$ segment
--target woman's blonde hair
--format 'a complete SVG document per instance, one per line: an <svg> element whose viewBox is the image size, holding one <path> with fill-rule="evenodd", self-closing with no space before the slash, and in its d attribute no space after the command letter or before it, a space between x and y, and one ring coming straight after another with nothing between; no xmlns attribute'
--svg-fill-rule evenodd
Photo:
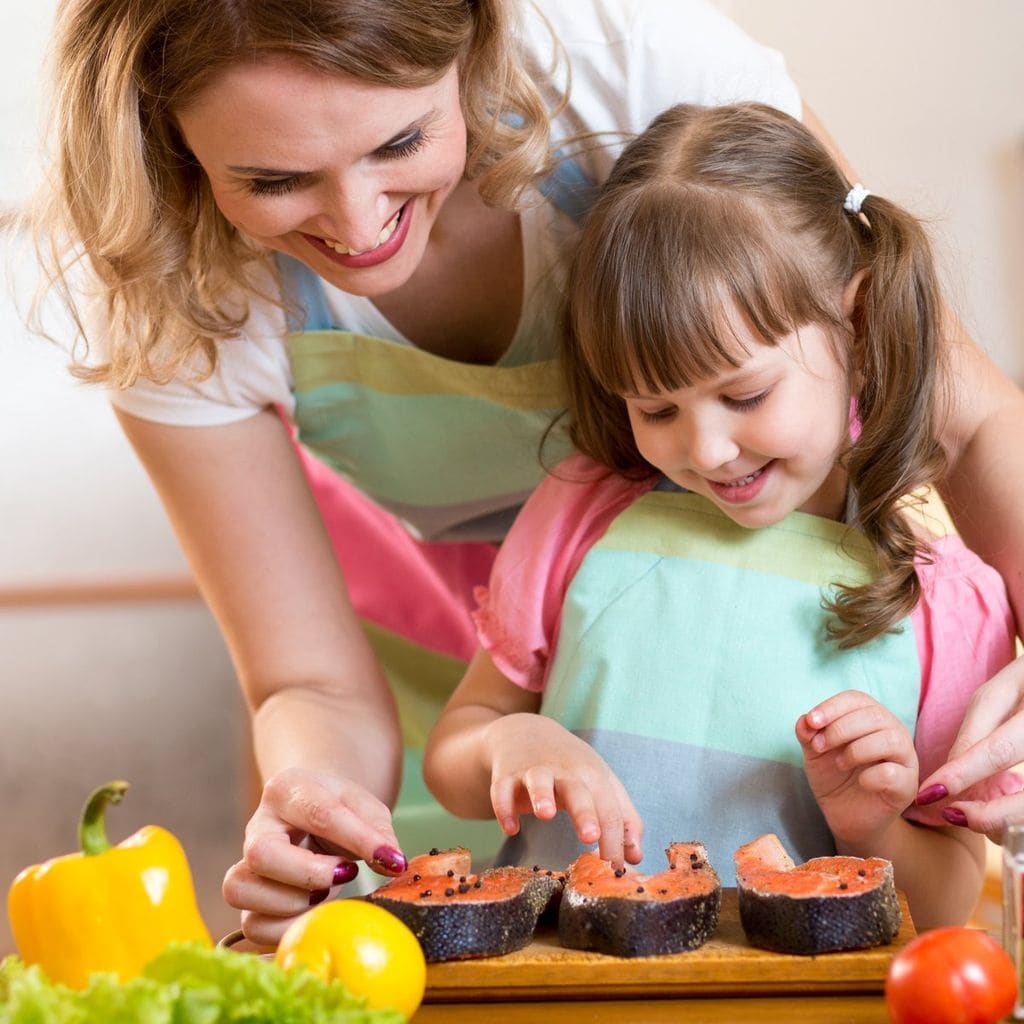
<svg viewBox="0 0 1024 1024"><path fill-rule="evenodd" d="M535 80L545 70L526 67L515 40L513 0L255 0L64 0L58 11L54 52L56 157L52 177L37 213L42 262L84 335L68 274L81 261L99 282L109 333L109 358L101 365L78 365L77 375L124 389L141 376L160 382L170 379L185 363L212 371L216 361L215 341L236 335L248 312L248 298L262 294L256 283L268 254L233 228L218 211L204 175L176 128L174 112L183 108L226 66L283 56L326 74L344 74L387 86L415 87L433 83L457 60L468 139L467 168L488 203L513 207L524 187L547 167L550 113Z"/></svg>
<svg viewBox="0 0 1024 1024"><path fill-rule="evenodd" d="M928 239L917 220L886 199L870 195L857 216L843 209L850 185L820 142L795 119L759 103L716 108L680 105L663 113L624 151L586 221L570 278L564 362L572 437L578 448L617 472L641 476L654 472L636 447L622 395L637 390L675 390L736 365L739 349L731 319L738 313L767 345L810 323L827 327L852 378L860 430L844 455L856 522L876 551L879 572L870 584L839 588L830 602L829 633L842 648L865 642L892 628L918 602L919 584L913 563L927 551L902 513L911 492L936 479L945 464L937 436L937 389L943 352L939 291ZM841 297L857 274L863 274L849 320Z"/></svg>

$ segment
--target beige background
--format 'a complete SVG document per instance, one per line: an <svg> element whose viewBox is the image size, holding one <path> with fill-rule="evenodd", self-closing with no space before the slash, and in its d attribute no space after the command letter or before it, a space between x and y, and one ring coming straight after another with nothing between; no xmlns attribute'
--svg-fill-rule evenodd
<svg viewBox="0 0 1024 1024"><path fill-rule="evenodd" d="M29 605L27 587L40 584L107 584L136 579L174 582L185 568L156 501L116 428L103 397L71 383L55 350L21 330L19 307L32 288L31 257L22 240L6 239L3 252L13 283L0 299L0 768L4 794L0 830L0 890L20 868L75 847L75 818L92 785L122 775L135 785L109 826L115 840L147 821L162 824L179 834L191 858L205 915L214 931L227 930L235 918L219 899L220 877L237 854L244 815L245 722L226 654L208 615L198 603L187 599ZM783 49L801 89L870 187L897 198L934 222L952 299L994 359L1017 380L1024 379L1024 138L1024 4L1011 0L986 0L969 8L956 0L730 0L720 4L761 39ZM38 175L37 126L41 108L39 67L54 0L0 1L0 204L23 199ZM0 920L0 955L11 948L5 920Z"/></svg>

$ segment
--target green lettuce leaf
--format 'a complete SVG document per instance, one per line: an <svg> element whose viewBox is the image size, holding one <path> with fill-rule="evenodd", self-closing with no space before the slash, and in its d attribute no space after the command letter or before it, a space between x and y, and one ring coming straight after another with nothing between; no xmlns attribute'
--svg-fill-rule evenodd
<svg viewBox="0 0 1024 1024"><path fill-rule="evenodd" d="M208 949L197 944L172 944L147 966L142 976L121 984L113 974L93 974L85 991L76 991L50 981L38 966L27 966L14 956L0 962L0 1024L312 1024L401 1024L405 1017L395 1010L370 1010L338 982L325 983L303 969L286 972L270 961L221 949Z"/></svg>

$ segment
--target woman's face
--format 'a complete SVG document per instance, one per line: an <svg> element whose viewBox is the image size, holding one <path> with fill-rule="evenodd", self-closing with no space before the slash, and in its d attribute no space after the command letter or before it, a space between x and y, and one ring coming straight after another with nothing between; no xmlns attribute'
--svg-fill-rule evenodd
<svg viewBox="0 0 1024 1024"><path fill-rule="evenodd" d="M330 76L283 57L256 64L236 65L219 74L177 118L184 139L206 173L220 211L240 231L268 247L297 257L329 282L350 293L372 297L388 293L405 283L421 263L443 203L462 178L466 159L466 135L455 64L432 86L404 89L380 85L345 76Z"/></svg>

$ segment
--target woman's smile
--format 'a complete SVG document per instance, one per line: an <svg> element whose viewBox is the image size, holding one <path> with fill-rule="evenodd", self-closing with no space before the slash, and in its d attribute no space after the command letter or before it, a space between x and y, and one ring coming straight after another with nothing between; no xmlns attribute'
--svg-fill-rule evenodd
<svg viewBox="0 0 1024 1024"><path fill-rule="evenodd" d="M375 266L393 257L400 250L408 235L413 216L414 202L410 200L401 206L379 233L374 247L363 251L352 250L342 242L303 233L312 246L339 266L357 268Z"/></svg>

